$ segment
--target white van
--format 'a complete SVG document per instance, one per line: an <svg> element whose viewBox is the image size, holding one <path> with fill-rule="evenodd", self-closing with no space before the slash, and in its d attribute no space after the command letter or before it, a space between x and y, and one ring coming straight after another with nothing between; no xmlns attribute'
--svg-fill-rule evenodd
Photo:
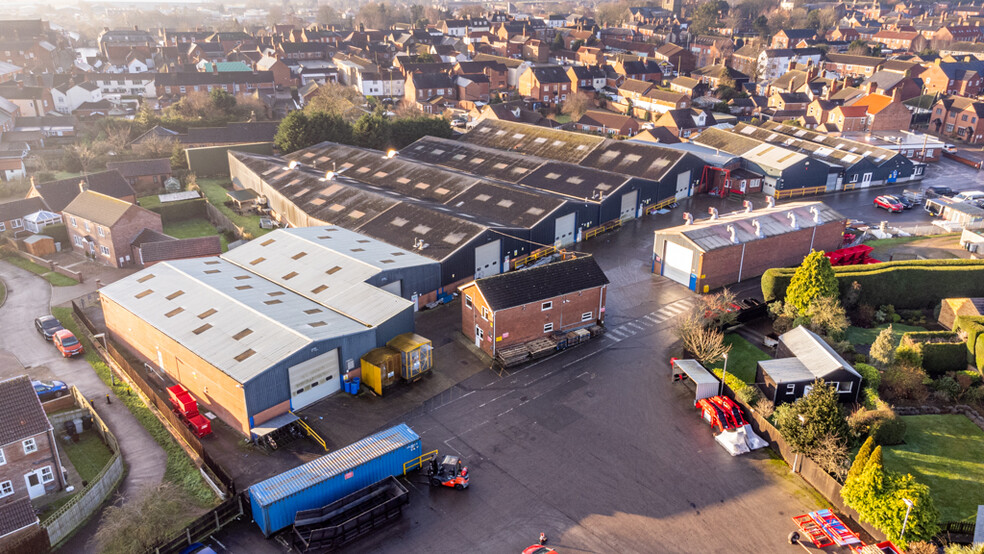
<svg viewBox="0 0 984 554"><path fill-rule="evenodd" d="M966 201L974 202L984 200L984 191L963 191L953 196L953 200L959 202L968 202Z"/></svg>

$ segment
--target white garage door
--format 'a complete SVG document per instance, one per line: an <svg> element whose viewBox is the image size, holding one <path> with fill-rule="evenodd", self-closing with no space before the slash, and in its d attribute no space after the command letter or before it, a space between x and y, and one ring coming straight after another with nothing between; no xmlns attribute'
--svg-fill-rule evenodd
<svg viewBox="0 0 984 554"><path fill-rule="evenodd" d="M340 390L339 377L339 361L338 348L291 367L288 370L289 382L291 390L291 410L298 410Z"/></svg>
<svg viewBox="0 0 984 554"><path fill-rule="evenodd" d="M690 185L691 171L687 171L687 172L679 174L677 178L676 191L675 197L678 201L689 197L690 189Z"/></svg>
<svg viewBox="0 0 984 554"><path fill-rule="evenodd" d="M571 213L556 220L555 227L555 235L554 246L565 246L575 242L575 234L576 213Z"/></svg>
<svg viewBox="0 0 984 554"><path fill-rule="evenodd" d="M690 249L666 240L663 263L663 274L664 276L689 288L693 261L693 256L694 252Z"/></svg>
<svg viewBox="0 0 984 554"><path fill-rule="evenodd" d="M499 259L500 251L500 241L496 240L479 247L475 248L475 272L474 276L476 279L494 275L500 273Z"/></svg>
<svg viewBox="0 0 984 554"><path fill-rule="evenodd" d="M402 280L396 280L380 287L381 289L391 293L398 296L402 296Z"/></svg>
<svg viewBox="0 0 984 554"><path fill-rule="evenodd" d="M620 215L620 220L633 219L636 215L636 209L638 198L638 191L631 191L633 192L626 193L622 195Z"/></svg>
<svg viewBox="0 0 984 554"><path fill-rule="evenodd" d="M826 185L826 192L832 192L837 190L837 186L839 174L837 173L828 173Z"/></svg>

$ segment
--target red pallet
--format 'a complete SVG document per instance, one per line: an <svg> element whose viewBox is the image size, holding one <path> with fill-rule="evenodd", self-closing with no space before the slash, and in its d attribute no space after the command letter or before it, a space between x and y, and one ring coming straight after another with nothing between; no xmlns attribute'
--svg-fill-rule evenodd
<svg viewBox="0 0 984 554"><path fill-rule="evenodd" d="M792 518L799 528L811 541L817 548L823 548L835 544L830 538L813 519L808 513L803 515L797 516Z"/></svg>

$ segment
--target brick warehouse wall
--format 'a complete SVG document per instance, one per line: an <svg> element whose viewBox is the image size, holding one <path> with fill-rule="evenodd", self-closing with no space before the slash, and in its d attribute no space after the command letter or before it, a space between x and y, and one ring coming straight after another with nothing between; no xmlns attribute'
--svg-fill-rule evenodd
<svg viewBox="0 0 984 554"><path fill-rule="evenodd" d="M482 350L492 356L494 340L496 348L525 343L559 331L569 331L603 321L607 287L594 288L545 299L535 302L499 311L486 320L481 317L483 307L487 307L483 298L477 291L477 287L473 286L461 291L472 298L472 308L468 307L466 302L462 299L462 332L470 341L474 342L474 328L477 324L483 329L485 336L481 346ZM552 307L546 311L541 308L543 302L552 302ZM553 331L544 332L543 327L549 323L553 323ZM581 315L590 312L591 316L589 320L582 322Z"/></svg>
<svg viewBox="0 0 984 554"><path fill-rule="evenodd" d="M713 250L701 255L697 286L698 291L712 290L738 282L740 267L742 280L758 277L770 268L794 266L800 264L805 256L811 252L811 239L813 250L831 251L840 248L843 242L844 222L832 222L818 227L805 228L781 235ZM744 259L742 262L742 251L744 245Z"/></svg>
<svg viewBox="0 0 984 554"><path fill-rule="evenodd" d="M127 345L141 356L160 366L173 380L184 385L199 403L232 427L248 436L250 431L249 416L245 403L245 393L233 379L116 303L103 296L101 300L104 317L112 339ZM158 359L158 347L162 355Z"/></svg>

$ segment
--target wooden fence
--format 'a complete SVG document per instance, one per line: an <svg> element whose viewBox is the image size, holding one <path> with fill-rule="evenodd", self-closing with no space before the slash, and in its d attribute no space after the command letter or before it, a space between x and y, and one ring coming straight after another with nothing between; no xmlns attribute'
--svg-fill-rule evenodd
<svg viewBox="0 0 984 554"><path fill-rule="evenodd" d="M235 494L230 498L212 510L193 521L181 532L171 539L149 550L147 554L168 554L181 552L185 548L210 536L243 515L248 504L244 494Z"/></svg>

